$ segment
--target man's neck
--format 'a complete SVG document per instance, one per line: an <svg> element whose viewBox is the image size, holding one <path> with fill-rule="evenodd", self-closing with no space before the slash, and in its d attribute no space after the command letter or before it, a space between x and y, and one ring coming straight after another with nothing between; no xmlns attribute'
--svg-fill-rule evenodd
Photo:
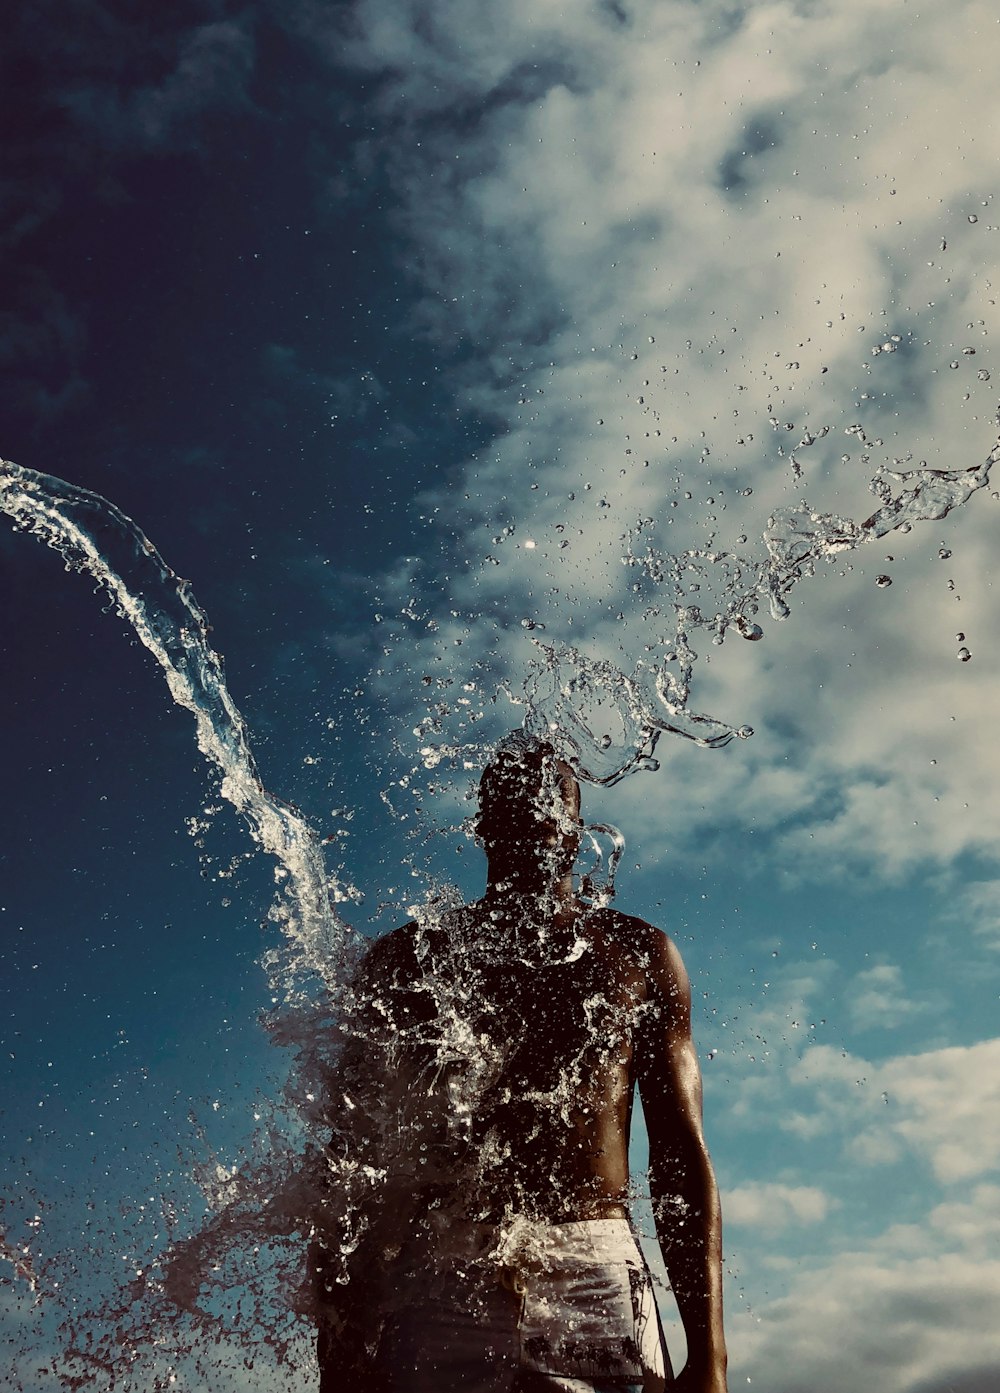
<svg viewBox="0 0 1000 1393"><path fill-rule="evenodd" d="M576 900L570 871L555 876L544 867L536 865L513 866L509 864L497 865L490 863L484 899L499 907L521 907L528 903L549 907L553 917L576 907Z"/></svg>

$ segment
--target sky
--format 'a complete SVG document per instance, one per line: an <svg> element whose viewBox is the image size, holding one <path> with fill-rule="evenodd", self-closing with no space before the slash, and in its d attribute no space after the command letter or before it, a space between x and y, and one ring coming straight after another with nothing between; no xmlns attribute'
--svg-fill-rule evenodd
<svg viewBox="0 0 1000 1393"><path fill-rule="evenodd" d="M799 507L865 520L876 468L978 466L996 443L996 73L1000 27L987 2L599 3L175 3L138 16L129 4L24 4L7 21L1 74L0 455L110 497L194 586L269 788L300 807L362 899L344 912L366 934L385 929L443 880L476 894L484 865L463 830L472 750L517 725L542 640L631 673L665 652L664 596L649 573L622 563L631 547L760 555L774 509ZM731 1383L784 1392L985 1393L997 1384L1000 1205L998 752L990 729L999 669L998 478L950 515L820 562L757 642L697 634L691 709L755 733L715 751L664 734L656 770L584 792L584 815L625 833L617 903L673 934L693 976L708 1137L723 1193ZM95 1290L163 1217L152 1195L191 1195L192 1166L246 1146L288 1068L260 1028L273 871L223 801L157 669L95 587L31 538L0 528L5 755L2 841L4 1225L37 1256L95 1248ZM21 1386L48 1388L51 1329L16 1284L0 1289ZM230 1387L282 1388L281 1369L228 1375Z"/></svg>

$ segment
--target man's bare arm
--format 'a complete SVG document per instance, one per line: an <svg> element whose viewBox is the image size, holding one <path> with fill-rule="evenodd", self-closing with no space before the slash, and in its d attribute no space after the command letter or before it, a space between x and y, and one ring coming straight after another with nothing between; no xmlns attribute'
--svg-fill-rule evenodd
<svg viewBox="0 0 1000 1393"><path fill-rule="evenodd" d="M680 1393L726 1393L726 1354L722 1313L721 1220L717 1188L703 1133L701 1076L691 1034L691 998L689 981L678 951L666 936L655 931L650 971L651 1013L638 1042L637 1075L650 1146L650 1186L659 1243L684 1327L689 1359L675 1385Z"/></svg>
<svg viewBox="0 0 1000 1393"><path fill-rule="evenodd" d="M372 1388L371 1353L378 1336L377 1312L379 1251L382 1244L380 1196L366 1184L365 1173L378 1174L380 1132L386 1105L384 1094L388 1076L387 1047L391 1046L393 1025L382 1000L402 956L397 935L375 940L356 970L341 1013L342 1049L336 1067L327 1082L327 1118L330 1134L325 1162L328 1214L320 1216L320 1232L310 1251L316 1307L321 1393L339 1393L343 1388Z"/></svg>

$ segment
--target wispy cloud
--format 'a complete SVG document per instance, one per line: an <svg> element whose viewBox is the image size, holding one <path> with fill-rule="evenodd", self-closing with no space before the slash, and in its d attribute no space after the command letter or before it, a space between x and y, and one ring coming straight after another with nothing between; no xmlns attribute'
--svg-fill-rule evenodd
<svg viewBox="0 0 1000 1393"><path fill-rule="evenodd" d="M926 1163L940 1182L953 1183L985 1175L997 1168L1000 1144L1000 1039L989 1039L970 1046L956 1046L893 1058L879 1064L823 1044L809 1047L787 1073L792 1088L808 1090L813 1096L813 1108L802 1110L817 1132L840 1135L858 1159L869 1161L897 1160L907 1151ZM778 1123L795 1130L797 1113L790 1113Z"/></svg>
<svg viewBox="0 0 1000 1393"><path fill-rule="evenodd" d="M899 1L826 7L756 5L506 6L501 26L453 6L372 0L357 7L340 56L379 75L377 105L411 273L424 290L413 329L459 351L452 379L464 403L496 423L497 439L428 500L444 519L440 561L407 583L442 623L432 634L406 633L382 671L400 714L419 709L424 696L409 674L434 666L459 682L500 673L516 690L537 655L532 638L573 644L624 669L662 654L670 602L621 564L628 531L647 516L662 547L752 548L773 508L800 499L862 519L873 507L865 483L881 459L975 464L993 445L995 392L988 381L992 162L977 114L993 101L985 69L969 71L969 45L997 46L995 28L980 0L916 20ZM940 528L837 563L804 588L784 637L768 621L764 644L701 645L693 707L757 727L756 743L702 761L680 790L647 783L643 800L698 803L687 825L692 841L725 821L758 816L783 846L790 872L839 874L848 867L889 878L996 843L977 793L1000 774L989 750L942 758L948 717L977 709L996 678L987 635L996 626L973 563L993 546L988 508L981 504L961 521L952 564L939 560ZM970 630L974 661L959 670L955 632ZM478 733L511 719L484 706ZM475 731L454 707L441 729ZM843 432L861 421L871 444Z"/></svg>
<svg viewBox="0 0 1000 1393"><path fill-rule="evenodd" d="M256 57L250 12L200 23L175 19L147 25L109 5L93 4L56 13L35 11L11 15L0 64L5 139L0 187L0 246L5 254L0 276L4 310L0 318L0 361L4 366L2 404L8 428L25 422L38 431L89 403L92 379L101 375L98 353L110 357L106 343L94 344L89 331L96 295L91 254L74 248L81 219L101 221L136 197L125 185L138 157L205 150L213 122L252 111L250 88ZM124 272L119 281L123 297L130 294Z"/></svg>
<svg viewBox="0 0 1000 1393"><path fill-rule="evenodd" d="M728 1321L731 1369L738 1378L783 1393L809 1388L845 1393L866 1385L895 1393L985 1392L993 1387L1000 1362L1000 1341L991 1312L1000 1294L1000 1266L995 1257L1000 1225L1000 1187L987 1183L960 1189L955 1197L923 1208L907 1223L889 1223L863 1243L825 1234L834 1251L787 1258L780 1251L763 1253L756 1233L750 1245L737 1230L729 1242L750 1289L771 1288L772 1293L744 1303L732 1292Z"/></svg>
<svg viewBox="0 0 1000 1393"><path fill-rule="evenodd" d="M775 1231L791 1226L803 1226L821 1223L826 1218L831 1206L829 1197L817 1186L789 1185L776 1182L759 1182L734 1188L723 1195L727 1227L731 1225L743 1226Z"/></svg>
<svg viewBox="0 0 1000 1393"><path fill-rule="evenodd" d="M979 880L965 885L958 894L953 919L963 927L970 927L991 949L1000 949L1000 880Z"/></svg>
<svg viewBox="0 0 1000 1393"><path fill-rule="evenodd" d="M877 1387L885 1393L991 1393L1000 1361L1000 1340L991 1314L1000 1295L1000 1263L992 1259L974 1260L960 1252L918 1258L879 1247L852 1252L820 1266L798 1270L791 1295L756 1305L750 1318L735 1312L729 1321L733 1366L751 1380L775 1393L796 1393L803 1388L823 1389L825 1393L854 1393L861 1386Z"/></svg>
<svg viewBox="0 0 1000 1393"><path fill-rule="evenodd" d="M114 147L152 150L197 147L203 139L202 123L206 115L249 107L249 83L254 65L254 42L247 18L214 21L174 33L159 54L151 43L144 59L162 71L154 80L137 81L128 59L136 58L125 35L118 54L119 64L100 81L85 77L69 86L60 97L60 104L84 126L89 126Z"/></svg>
<svg viewBox="0 0 1000 1393"><path fill-rule="evenodd" d="M905 991L902 970L898 965L885 963L865 970L858 974L848 991L848 1007L850 1019L855 1027L861 1029L877 1028L890 1030L928 1010L928 1003L916 1000Z"/></svg>

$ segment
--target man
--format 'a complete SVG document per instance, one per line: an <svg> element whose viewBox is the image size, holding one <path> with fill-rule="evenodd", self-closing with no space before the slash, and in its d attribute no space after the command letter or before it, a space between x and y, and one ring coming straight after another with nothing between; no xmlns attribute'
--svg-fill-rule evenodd
<svg viewBox="0 0 1000 1393"><path fill-rule="evenodd" d="M323 1393L356 1388L445 1393L449 1390L652 1393L669 1385L679 1393L726 1393L721 1294L721 1230L716 1185L702 1133L700 1074L690 1032L690 988L679 954L667 936L639 919L586 903L573 891L572 870L580 842L580 789L571 769L545 742L518 735L505 740L482 776L476 830L489 862L483 899L397 930L372 945L354 982L348 1044L333 1090L337 1107L329 1170L341 1204L317 1263ZM653 1301L650 1277L628 1223L628 1141L635 1084L641 1095L650 1143L650 1183L657 1234L686 1334L688 1362L673 1381Z"/></svg>

